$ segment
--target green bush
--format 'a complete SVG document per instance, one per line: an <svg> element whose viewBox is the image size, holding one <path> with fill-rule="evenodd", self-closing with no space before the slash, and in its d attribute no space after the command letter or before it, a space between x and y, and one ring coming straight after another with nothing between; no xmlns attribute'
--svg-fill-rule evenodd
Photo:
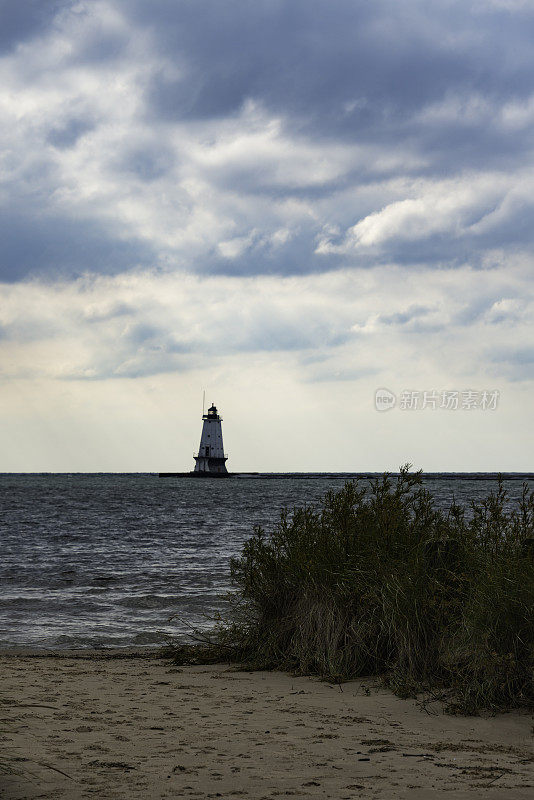
<svg viewBox="0 0 534 800"><path fill-rule="evenodd" d="M517 508L511 511L501 482L489 498L467 510L454 503L446 513L438 509L430 493L423 488L421 473L410 473L408 464L394 480L387 475L365 487L350 481L338 492L328 492L319 511L309 507L284 512L270 536L258 527L231 566L234 587L228 613L212 634L211 645L227 657L256 668L289 670L339 681L365 675L383 675L398 693L412 693L432 687L450 690L456 708L465 712L533 704L534 628L534 496L525 489Z"/></svg>

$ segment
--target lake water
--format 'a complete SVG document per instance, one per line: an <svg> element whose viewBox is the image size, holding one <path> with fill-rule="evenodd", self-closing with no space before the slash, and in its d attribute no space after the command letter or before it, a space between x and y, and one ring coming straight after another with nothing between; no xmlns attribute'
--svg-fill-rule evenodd
<svg viewBox="0 0 534 800"><path fill-rule="evenodd" d="M229 559L238 554L256 523L271 529L283 508L318 502L327 490L342 487L344 476L311 476L236 478L224 480L196 480L136 474L90 475L0 475L0 647L66 648L156 645L187 637L192 626L209 624L207 618L222 607L222 597L229 588ZM485 496L496 480L440 476L424 480L443 507L454 497L465 502ZM520 495L522 481L508 479L505 484L512 498Z"/></svg>

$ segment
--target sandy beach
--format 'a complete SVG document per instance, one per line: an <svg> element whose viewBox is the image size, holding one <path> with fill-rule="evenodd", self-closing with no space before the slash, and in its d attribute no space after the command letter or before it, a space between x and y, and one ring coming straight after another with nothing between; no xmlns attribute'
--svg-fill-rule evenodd
<svg viewBox="0 0 534 800"><path fill-rule="evenodd" d="M428 798L440 793L462 800L481 797L514 799L531 798L534 790L533 714L515 712L496 716L462 717L439 714L437 709L402 699L366 680L335 686L310 678L277 673L237 671L227 665L176 667L160 657L110 658L94 654L82 656L56 657L0 656L2 710L0 728L2 761L15 773L0 775L0 796L6 800L98 798L247 798L259 800L290 796L297 798Z"/></svg>

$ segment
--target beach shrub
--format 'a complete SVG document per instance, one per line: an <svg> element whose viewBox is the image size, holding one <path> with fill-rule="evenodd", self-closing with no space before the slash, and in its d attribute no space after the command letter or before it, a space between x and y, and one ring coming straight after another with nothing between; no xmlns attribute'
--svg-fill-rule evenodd
<svg viewBox="0 0 534 800"><path fill-rule="evenodd" d="M220 655L255 668L290 670L340 681L360 676L381 675L401 695L436 687L451 693L451 708L466 711L534 704L534 498L525 486L520 503L512 510L501 481L487 499L466 509L455 503L445 512L438 508L430 492L423 487L421 472L411 473L407 464L395 479L387 475L365 486L351 480L340 490L327 493L321 508L304 507L282 512L279 524L268 534L258 526L231 567L234 588L225 618L212 633L210 643Z"/></svg>

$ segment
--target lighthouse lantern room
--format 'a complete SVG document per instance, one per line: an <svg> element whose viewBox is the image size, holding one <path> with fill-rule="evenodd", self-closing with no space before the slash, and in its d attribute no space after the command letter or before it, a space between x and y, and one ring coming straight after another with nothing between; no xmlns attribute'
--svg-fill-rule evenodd
<svg viewBox="0 0 534 800"><path fill-rule="evenodd" d="M195 468L194 472L200 475L215 475L219 476L228 474L225 464L227 457L224 452L222 433L222 418L220 417L214 404L212 404L207 413L202 415L203 425L199 450L198 455L194 456L195 460Z"/></svg>

